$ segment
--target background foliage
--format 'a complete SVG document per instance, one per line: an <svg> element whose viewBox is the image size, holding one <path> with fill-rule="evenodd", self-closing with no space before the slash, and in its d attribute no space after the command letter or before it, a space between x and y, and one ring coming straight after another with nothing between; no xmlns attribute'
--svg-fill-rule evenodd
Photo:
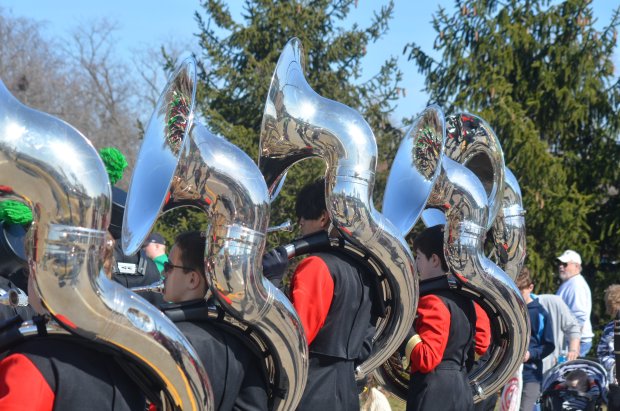
<svg viewBox="0 0 620 411"><path fill-rule="evenodd" d="M586 277L596 298L595 318L603 313L602 292L609 283L618 281L620 252L618 192L620 172L618 161L620 153L619 131L620 83L614 72L612 53L617 41L619 9L603 30L595 30L590 1L551 2L542 0L514 1L459 1L452 15L442 8L434 15L433 24L437 33L434 48L441 53L442 61L435 61L415 43L409 43L404 51L426 77L426 88L432 101L439 103L448 113L465 110L479 115L491 124L501 141L507 164L516 175L523 191L527 228L528 264L536 276L537 292L554 292L556 288L556 257L566 248L576 249L583 257Z"/></svg>
<svg viewBox="0 0 620 411"><path fill-rule="evenodd" d="M243 149L253 158L257 159L259 136L264 104L272 75L281 50L290 38L296 36L301 40L305 50L307 80L311 88L321 96L343 103L360 111L371 126L379 143L397 142L399 133L390 124L388 116L398 95L401 76L394 59L386 61L380 71L366 83L358 82L367 44L378 39L386 32L393 5L389 4L378 11L369 27L342 27L343 21L354 5L354 0L339 1L321 0L299 2L246 1L242 21L234 21L224 1L211 0L202 3L202 11L195 14L201 31L198 35L202 51L199 57L200 69L199 107L212 129ZM294 196L302 185L324 174L325 166L323 162L305 160L290 169L282 192L272 207L272 221L274 225L290 218L294 220ZM277 234L270 237L271 245L291 238L290 234ZM378 181L385 180L385 169Z"/></svg>
<svg viewBox="0 0 620 411"><path fill-rule="evenodd" d="M235 20L222 0L206 0L196 6L197 57L200 62L198 108L209 127L243 149L252 158L256 160L263 108L270 80L281 49L290 37L299 36L305 48L307 82L316 93L358 109L375 132L379 144L380 160L374 196L379 209L385 178L402 133L391 115L400 92L401 70L418 70L425 75L429 102L441 105L448 114L461 110L475 113L489 122L501 140L507 163L518 179L523 192L528 234L528 264L536 276L537 292L553 292L557 288L554 257L567 248L577 249L584 258L584 272L595 296L594 325L603 323L602 291L609 283L618 282L620 254L620 142L620 84L611 57L617 44L618 10L603 29L595 29L590 0L456 1L450 10L439 8L433 17L436 36L433 50L442 57L438 60L409 39L402 39L406 61L388 60L369 81L360 82L367 47L388 32L393 3L378 9L369 27L345 26L346 18L356 0L325 0L287 1L245 0L241 19ZM67 38L45 38L40 22L13 17L0 8L0 78L17 98L26 104L66 120L90 138L96 147L115 146L125 153L131 165L119 185L126 189L142 134L142 128L161 88L162 67L169 67L185 45L159 45L141 55L137 71L116 56L114 46L115 23L104 20L73 29ZM306 160L291 168L284 188L272 208L271 225L276 225L288 218L294 220L293 201L299 187L324 172L323 161ZM156 227L170 242L179 231L207 225L206 217L193 210L186 209L163 215ZM270 246L288 241L298 233L270 234Z"/></svg>

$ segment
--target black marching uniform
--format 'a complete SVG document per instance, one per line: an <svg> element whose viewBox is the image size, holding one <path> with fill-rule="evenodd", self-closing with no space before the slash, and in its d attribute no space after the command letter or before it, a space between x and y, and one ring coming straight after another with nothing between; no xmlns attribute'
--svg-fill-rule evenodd
<svg viewBox="0 0 620 411"><path fill-rule="evenodd" d="M267 379L259 358L243 341L232 333L228 326L208 318L208 303L203 299L199 299L176 304L167 304L160 307L182 332L196 350L209 376L214 395L214 408L221 411L232 410L241 410L262 411L268 409Z"/></svg>
<svg viewBox="0 0 620 411"><path fill-rule="evenodd" d="M431 371L427 373L417 371L411 372L407 401L407 411L432 410L473 410L473 396L468 379L468 373L472 368L474 363L476 320L476 314L473 300L448 289L445 278L441 277L420 282L420 306L423 306L423 299L428 296L434 296L439 298L447 308L450 318L434 320L450 323L449 334L443 356L440 363ZM421 325L416 320L416 330L421 330Z"/></svg>
<svg viewBox="0 0 620 411"><path fill-rule="evenodd" d="M307 265L300 264L296 276L301 269L316 275L326 265L334 285L331 304L323 325L309 345L309 369L307 383L305 390L297 410L359 410L358 388L355 379L355 367L368 358L372 349L372 344L378 312L374 305L374 285L372 275L364 264L339 250L312 254ZM294 281L292 290L294 299L295 287L298 283ZM321 259L310 259L315 256Z"/></svg>
<svg viewBox="0 0 620 411"><path fill-rule="evenodd" d="M128 375L114 357L97 350L92 346L92 342L73 336L51 336L31 337L18 343L5 353L0 363L0 410L36 410L40 411L53 410L72 410L87 409L93 411L145 411L146 402L141 390Z"/></svg>

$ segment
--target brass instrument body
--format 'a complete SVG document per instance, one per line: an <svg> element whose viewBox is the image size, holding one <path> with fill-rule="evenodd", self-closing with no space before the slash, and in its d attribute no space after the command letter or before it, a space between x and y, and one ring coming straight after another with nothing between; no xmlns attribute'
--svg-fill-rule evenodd
<svg viewBox="0 0 620 411"><path fill-rule="evenodd" d="M492 227L492 234L495 247L495 259L502 268L511 279L515 280L523 267L526 256L526 238L525 211L522 204L522 197L520 187L516 178L509 168L505 166L505 183L502 201L502 205Z"/></svg>
<svg viewBox="0 0 620 411"><path fill-rule="evenodd" d="M459 281L455 289L479 302L489 315L493 337L490 359L484 366L470 375L470 382L476 403L494 392L504 385L521 363L529 340L529 331L526 306L513 280L483 254L483 243L489 221L489 214L495 208L489 206L490 196L477 175L467 167L452 159L442 151L418 151L416 142L423 136L433 135L432 141L446 141L446 129L443 111L435 105L427 108L405 136L395 158L386 187L383 208L385 214L399 227L410 230L415 222L413 216L418 214L403 212L402 207L408 207L412 200L402 201L402 192L420 192L423 197L432 185L431 193L425 206L441 210L445 216L444 253L449 267ZM408 385L408 374L393 358L378 370L378 378L403 399ZM420 163L439 164L440 171L436 180L430 181L423 173ZM491 182L498 182L497 177L491 176L487 187L498 187L503 190L503 185L495 186ZM429 159L416 158L420 155Z"/></svg>
<svg viewBox="0 0 620 411"><path fill-rule="evenodd" d="M194 118L194 105L196 85L195 62L191 57L180 62L163 92L149 123L137 162L128 195L123 225L122 243L125 254L137 251L160 214L177 207L190 206L198 208L207 214L210 224L206 231L205 270L208 277L212 294L230 316L226 318L249 326L269 350L264 359L271 379L273 409L284 410L295 408L305 387L308 363L307 344L299 318L291 304L281 291L262 276L262 261L269 219L270 203L265 181L255 163L239 148L213 133Z"/></svg>
<svg viewBox="0 0 620 411"><path fill-rule="evenodd" d="M12 307L24 306L28 306L28 298L26 294L22 290L18 288L11 288L7 290L1 290L2 294L0 296L0 305L4 305Z"/></svg>
<svg viewBox="0 0 620 411"><path fill-rule="evenodd" d="M303 49L300 41L294 37L285 45L275 69L268 94L262 121L258 163L267 183L272 200L276 197L284 181L286 172L293 164L310 157L321 157L326 163L326 205L333 225L347 241L348 247L367 258L382 287L386 316L377 323L373 354L356 369L357 377L362 377L384 362L398 346L407 333L414 316L417 304L417 278L411 253L399 231L381 214L375 210L372 199L377 161L377 147L374 135L369 125L358 112L342 104L322 97L312 90L305 80Z"/></svg>
<svg viewBox="0 0 620 411"><path fill-rule="evenodd" d="M111 189L106 170L97 152L90 142L78 131L63 121L24 106L16 100L0 81L0 184L11 188L3 193L3 197L18 200L31 207L34 221L26 235L25 246L33 289L40 297L43 305L61 327L74 334L131 356L135 361L145 367L161 386L172 409L205 410L211 403L209 382L195 352L183 335L161 312L141 298L108 279L101 270L111 207Z"/></svg>

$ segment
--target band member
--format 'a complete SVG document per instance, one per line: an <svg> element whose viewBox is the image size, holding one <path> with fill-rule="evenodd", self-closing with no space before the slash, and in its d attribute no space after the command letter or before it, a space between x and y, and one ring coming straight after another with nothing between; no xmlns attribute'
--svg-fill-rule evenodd
<svg viewBox="0 0 620 411"><path fill-rule="evenodd" d="M0 363L0 410L64 410L83 409L107 411L144 410L146 405L145 398L140 388L128 375L120 364L121 360L114 355L98 350L93 342L74 335L42 335L21 341L11 347L7 347L6 341L0 341L3 350L10 348ZM47 314L34 287L34 281L31 273L28 280L28 296L31 306L41 317L35 317L39 321L44 321L43 316ZM104 267L109 271L111 252L111 246ZM21 321L12 323L19 326ZM2 335L7 336L11 333L7 332Z"/></svg>
<svg viewBox="0 0 620 411"><path fill-rule="evenodd" d="M443 251L443 226L434 226L423 231L415 240L413 245L416 255L416 263L421 280L420 285L420 298L414 327L417 332L407 343L406 356L410 361L410 382L407 400L407 410L473 410L473 396L468 380L468 373L473 365L475 357L474 352L481 355L487 351L490 340L490 330L488 317L472 300L451 290L448 285L447 276L448 268Z"/></svg>
<svg viewBox="0 0 620 411"><path fill-rule="evenodd" d="M267 381L258 356L244 343L241 336L236 336L232 327L208 318L208 301L204 298L209 288L205 273L204 258L206 239L203 233L196 231L181 234L177 237L169 255L169 261L165 263L163 273L165 277L164 300L172 304L163 305L162 310L184 334L199 354L208 375L217 377L210 379L214 395L214 409L219 410L267 410L268 406Z"/></svg>
<svg viewBox="0 0 620 411"><path fill-rule="evenodd" d="M373 314L373 300L372 275L364 264L335 249L313 254L301 261L294 272L291 282L291 300L300 317L309 345L309 370L307 383L298 410L359 410L358 390L354 373L355 367L369 356L371 349L371 339L374 334L377 316ZM306 236L329 228L330 220L325 201L325 180L321 179L303 187L296 198L296 211L302 235ZM269 268L265 275L273 281Z"/></svg>

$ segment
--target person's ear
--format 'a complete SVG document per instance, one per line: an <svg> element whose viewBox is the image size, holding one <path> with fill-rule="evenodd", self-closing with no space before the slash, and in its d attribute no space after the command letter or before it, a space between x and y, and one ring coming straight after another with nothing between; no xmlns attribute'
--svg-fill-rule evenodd
<svg viewBox="0 0 620 411"><path fill-rule="evenodd" d="M202 276L198 271L194 270L193 270L187 274L188 280L188 285L190 289L195 289L199 287L201 283L201 280Z"/></svg>
<svg viewBox="0 0 620 411"><path fill-rule="evenodd" d="M437 267L441 266L441 261L440 257L436 254L432 254L430 260L431 263L433 267Z"/></svg>
<svg viewBox="0 0 620 411"><path fill-rule="evenodd" d="M329 226L330 220L329 214L327 210L323 210L319 218L322 227L326 228Z"/></svg>

